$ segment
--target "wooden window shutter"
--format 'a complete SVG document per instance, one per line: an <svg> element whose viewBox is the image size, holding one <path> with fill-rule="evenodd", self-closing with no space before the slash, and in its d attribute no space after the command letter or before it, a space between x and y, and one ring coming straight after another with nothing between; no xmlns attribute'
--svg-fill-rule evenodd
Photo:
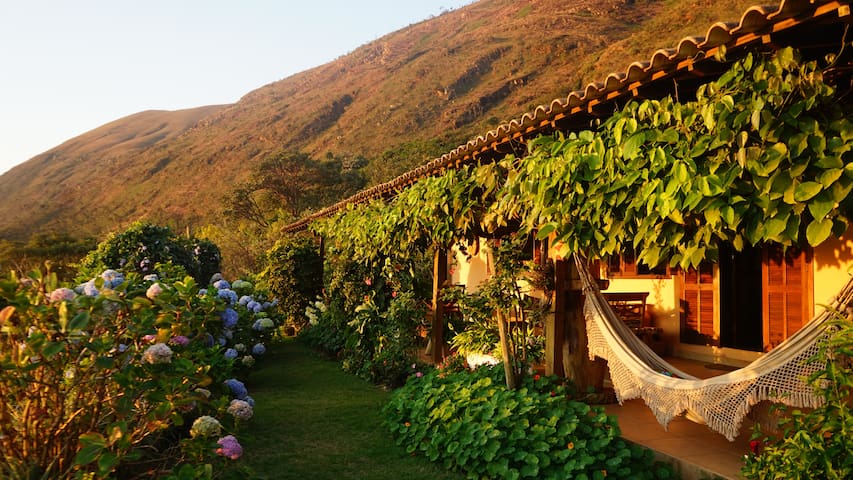
<svg viewBox="0 0 853 480"><path fill-rule="evenodd" d="M692 268L680 271L681 309L681 337L683 342L695 344L712 344L716 342L716 331L715 327L717 304L715 293L714 266L711 262L703 262L698 269Z"/></svg>
<svg viewBox="0 0 853 480"><path fill-rule="evenodd" d="M812 253L811 249L803 250L789 248L785 252L780 246L764 248L762 267L763 273L762 303L763 307L763 339L766 351L773 348L801 328L813 315L813 290Z"/></svg>

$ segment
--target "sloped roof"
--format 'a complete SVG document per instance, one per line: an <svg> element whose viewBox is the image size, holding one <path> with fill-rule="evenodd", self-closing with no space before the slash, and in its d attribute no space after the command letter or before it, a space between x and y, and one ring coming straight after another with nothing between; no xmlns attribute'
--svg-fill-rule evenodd
<svg viewBox="0 0 853 480"><path fill-rule="evenodd" d="M371 187L285 227L284 232L291 233L303 230L314 220L331 216L350 205L364 203L377 198L390 197L422 178L441 174L444 170L472 162L500 158L516 150L519 145L539 134L588 128L591 119L605 117L612 111L614 102L637 98L660 98L673 92L676 82L680 94L692 94L699 85L711 81L727 69L728 65L714 60L720 49L725 48L727 61L733 61L755 48L773 50L786 46L797 46L808 57L840 50L845 25L851 24L850 0L782 0L778 5L749 7L737 23L716 23L710 26L705 35L685 37L673 48L656 50L648 61L630 63L624 72L610 74L604 81L588 84L585 89L571 92L567 97L557 98L550 103L477 137L441 156L388 182Z"/></svg>

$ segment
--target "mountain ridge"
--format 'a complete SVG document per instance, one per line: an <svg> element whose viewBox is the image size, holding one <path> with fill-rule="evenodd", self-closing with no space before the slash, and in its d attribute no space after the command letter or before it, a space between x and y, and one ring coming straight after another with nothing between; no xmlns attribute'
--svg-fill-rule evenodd
<svg viewBox="0 0 853 480"><path fill-rule="evenodd" d="M651 0L640 6L621 0L580 0L567 7L564 1L517 2L508 0L484 0L409 26L368 43L335 60L252 90L234 103L169 112L149 110L118 119L69 140L0 175L0 190L14 200L0 203L0 238L23 239L37 231L52 230L94 236L136 220L195 227L218 221L223 196L231 186L247 179L256 163L276 151L303 151L321 160L327 154L369 159L368 176L371 183L378 183L425 162L506 121L583 87L584 81L597 80L656 49L673 46L684 34L702 34L714 20L735 20L752 1ZM659 41L663 31L672 36L668 42ZM720 9L730 13L719 19Z"/></svg>

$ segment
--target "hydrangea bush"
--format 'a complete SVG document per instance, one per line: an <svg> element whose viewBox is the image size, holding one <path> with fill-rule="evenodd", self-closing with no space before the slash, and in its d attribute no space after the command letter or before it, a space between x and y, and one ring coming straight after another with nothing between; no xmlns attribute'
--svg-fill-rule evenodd
<svg viewBox="0 0 853 480"><path fill-rule="evenodd" d="M243 452L238 440L240 426L251 419L254 404L244 384L235 378L262 357L275 325L253 330L256 315L271 319L276 317L270 301L255 299L263 307L252 312L237 300L220 295L216 287L200 290L192 277L170 278L108 269L72 288L58 285L55 275L34 273L24 278L13 275L0 282L0 422L0 478L124 478L140 475L140 467L166 478L199 478L207 476L215 464L237 460ZM236 313L236 324L230 326L232 340L244 343L243 352L252 362L225 358L226 347L215 340L226 335L222 314L230 308ZM243 294L252 295L251 289L241 284ZM180 271L167 265L163 272Z"/></svg>
<svg viewBox="0 0 853 480"><path fill-rule="evenodd" d="M137 221L124 231L111 234L83 259L80 264L83 275L88 276L105 268L120 269L129 272L136 272L143 275L157 273L157 264L170 264L180 266L198 282L205 282L216 272L220 271L221 255L218 246L207 240L175 235L170 228Z"/></svg>

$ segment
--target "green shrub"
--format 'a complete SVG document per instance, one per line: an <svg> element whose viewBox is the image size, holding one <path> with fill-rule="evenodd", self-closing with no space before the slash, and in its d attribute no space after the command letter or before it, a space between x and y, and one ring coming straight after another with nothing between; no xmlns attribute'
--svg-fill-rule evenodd
<svg viewBox="0 0 853 480"><path fill-rule="evenodd" d="M411 377L404 387L396 391L384 409L385 423L400 444L412 454L423 454L433 461L441 461L446 468L465 472L469 478L504 478L601 479L605 477L631 479L673 478L671 467L653 461L652 451L622 441L615 418L606 415L600 407L593 407L573 399L576 393L570 385L563 384L555 377L526 377L517 390L507 390L503 384L503 368L499 366L454 373L437 370Z"/></svg>
<svg viewBox="0 0 853 480"><path fill-rule="evenodd" d="M306 236L295 236L282 239L267 253L266 266L260 277L271 294L280 299L280 309L289 322L298 327L303 327L306 321L304 314L306 307L321 293L323 284L323 261L318 247L312 239Z"/></svg>
<svg viewBox="0 0 853 480"><path fill-rule="evenodd" d="M140 222L136 222L123 232L111 234L81 261L82 276L88 278L105 269L121 269L128 272L136 272L143 275L155 273L162 274L155 269L157 264L172 264L181 267L200 284L206 284L212 275L220 271L221 256L218 247L211 242L202 239L178 237L167 227Z"/></svg>
<svg viewBox="0 0 853 480"><path fill-rule="evenodd" d="M809 479L816 478L837 480L853 478L853 412L850 407L853 394L853 323L849 318L839 318L834 324L834 331L828 341L821 345L820 353L811 360L825 362L826 367L812 376L809 380L823 400L823 406L807 411L780 408L788 414L780 422L781 435L777 437L764 437L759 430L755 434L751 444L756 453L747 456L742 473L746 478L766 480L785 479Z"/></svg>

